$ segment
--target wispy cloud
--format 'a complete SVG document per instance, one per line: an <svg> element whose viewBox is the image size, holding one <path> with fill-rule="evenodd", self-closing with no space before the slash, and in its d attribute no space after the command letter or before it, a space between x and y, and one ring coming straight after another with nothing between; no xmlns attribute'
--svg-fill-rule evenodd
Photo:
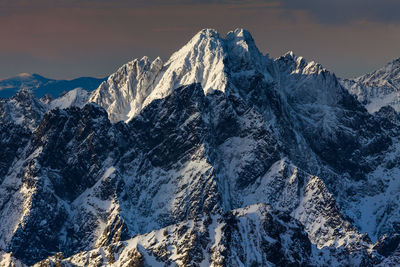
<svg viewBox="0 0 400 267"><path fill-rule="evenodd" d="M329 24L344 24L362 20L383 23L400 23L400 0L293 0L170 0L168 1L162 0L61 0L0 0L0 14L8 14L10 9L15 8L14 12L25 10L48 8L87 8L91 9L106 8L143 8L175 6L190 5L231 5L227 8L241 8L246 9L251 8L274 9L278 8L285 13L291 12L304 11L313 19L318 23Z"/></svg>
<svg viewBox="0 0 400 267"><path fill-rule="evenodd" d="M397 51L400 44L400 17L398 13L400 2L393 0L265 0L134 0L0 0L0 77L8 76L20 72L39 72L43 74L53 76L58 73L60 79L82 75L103 75L108 74L121 64L135 57L149 56L166 58L183 45L197 32L203 28L215 28L223 34L237 27L246 28L251 31L261 50L275 56L290 50L323 63L345 77L359 74L369 71L391 59L400 56Z"/></svg>
<svg viewBox="0 0 400 267"><path fill-rule="evenodd" d="M307 12L312 18L321 23L330 24L344 24L352 22L365 20L366 21L384 23L400 23L400 1L396 0L334 0L330 1L318 0L280 0L281 6L288 10L302 10Z"/></svg>

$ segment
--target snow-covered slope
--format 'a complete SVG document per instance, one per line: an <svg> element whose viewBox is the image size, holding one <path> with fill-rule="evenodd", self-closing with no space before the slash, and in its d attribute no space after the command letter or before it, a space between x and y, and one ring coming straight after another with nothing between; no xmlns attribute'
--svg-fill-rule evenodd
<svg viewBox="0 0 400 267"><path fill-rule="evenodd" d="M159 57L152 62L146 57L140 60L136 59L123 66L96 90L89 101L95 102L107 110L112 122L127 121L139 113L143 108L154 100L166 97L175 89L183 85L189 85L195 83L200 83L205 93L211 92L215 90L225 92L225 90L233 90L231 85L228 85L228 75L232 75L232 81L240 82L241 76L259 74L269 79L268 66L271 60L264 58L255 45L251 36L247 31L240 29L229 33L224 40L215 30L207 29L201 31L196 35L183 47L172 55L170 59L164 64Z"/></svg>
<svg viewBox="0 0 400 267"><path fill-rule="evenodd" d="M65 266L162 266L175 264L179 266L301 266L314 265L323 266L345 264L360 265L357 257L345 251L337 251L324 249L319 250L309 241L301 223L284 213L273 209L264 203L230 211L222 215L203 216L148 233L123 242L118 242L108 246L85 252L80 253L65 259L59 254L37 263L33 266L50 266L50 264L61 264ZM371 264L372 260L364 262L364 264Z"/></svg>
<svg viewBox="0 0 400 267"><path fill-rule="evenodd" d="M284 266L289 264L327 266L359 265L368 266L385 261L395 262L400 222L399 189L400 160L398 118L394 110L386 108L373 116L341 85L335 75L314 62L308 62L290 52L274 60L261 54L248 31L237 29L223 38L215 30L203 30L165 63L158 59L151 61L147 57L125 64L92 94L88 104L82 106L87 94L78 90L57 100L43 99L41 103L46 109L32 128L9 121L7 125L0 127L1 145L8 150L1 151L0 218L7 223L0 224L0 248L26 263L48 266L61 263L67 266L165 264L212 266ZM21 133L22 138L14 138L14 133Z"/></svg>
<svg viewBox="0 0 400 267"><path fill-rule="evenodd" d="M50 110L55 108L66 109L64 108L75 107L83 107L88 101L90 96L89 92L81 88L76 88L57 98L53 100L52 100L48 103L48 107Z"/></svg>
<svg viewBox="0 0 400 267"><path fill-rule="evenodd" d="M367 74L353 80L348 80L346 79L342 80L343 85L354 95L355 95L360 102L364 104L368 111L371 113L377 112L382 107L389 105L393 107L396 111L400 111L400 58L387 64L387 65L380 69L371 73Z"/></svg>
<svg viewBox="0 0 400 267"><path fill-rule="evenodd" d="M140 61L136 59L124 65L115 73L110 76L107 81L103 82L97 90L92 95L90 99L91 102L95 102L104 107L109 112L111 121L127 120L130 114L134 115L137 110L140 110L145 100L152 91L154 86L153 84L162 68L163 63L159 57L152 62L151 63L147 57L143 57Z"/></svg>
<svg viewBox="0 0 400 267"><path fill-rule="evenodd" d="M88 101L90 94L89 92L81 88L76 88L59 97L54 99L50 96L44 97L39 100L35 94L31 89L22 89L16 94L10 98L0 99L0 121L4 124L9 123L13 123L21 126L27 128L32 131L36 128L42 119L45 112L57 108L63 109L71 107L83 107Z"/></svg>
<svg viewBox="0 0 400 267"><path fill-rule="evenodd" d="M31 90L27 89L23 89L9 99L0 99L0 115L2 123L11 122L20 125L24 126L32 130L37 126L42 118L43 114L46 112L47 108L43 103L41 103Z"/></svg>
<svg viewBox="0 0 400 267"><path fill-rule="evenodd" d="M12 253L6 253L2 251L0 251L0 266L9 267L25 267L27 266L20 261L16 259L12 256Z"/></svg>

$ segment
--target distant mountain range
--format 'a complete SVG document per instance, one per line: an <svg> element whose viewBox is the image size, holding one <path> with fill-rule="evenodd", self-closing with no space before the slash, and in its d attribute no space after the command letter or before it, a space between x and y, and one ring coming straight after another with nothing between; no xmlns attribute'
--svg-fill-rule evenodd
<svg viewBox="0 0 400 267"><path fill-rule="evenodd" d="M33 83L17 81L8 86L24 87L11 97L0 101L0 265L12 266L225 266L400 266L400 120L397 97L399 64L395 60L381 70L354 80L342 80L319 64L289 52L275 59L261 53L249 32L243 29L232 31L223 37L213 29L203 29L165 62L158 58L151 60L146 57L132 60L113 73L91 93L79 88L55 98L37 95L36 76Z"/></svg>
<svg viewBox="0 0 400 267"><path fill-rule="evenodd" d="M21 89L30 89L40 98L46 94L50 94L55 98L59 97L62 93L67 92L73 89L77 88L81 88L88 91L92 91L98 87L106 78L101 79L89 77L81 77L76 79L70 80L58 80L46 78L42 76L37 74L32 74L22 73L17 76L1 80L0 81L0 98L6 98L10 97L14 95Z"/></svg>

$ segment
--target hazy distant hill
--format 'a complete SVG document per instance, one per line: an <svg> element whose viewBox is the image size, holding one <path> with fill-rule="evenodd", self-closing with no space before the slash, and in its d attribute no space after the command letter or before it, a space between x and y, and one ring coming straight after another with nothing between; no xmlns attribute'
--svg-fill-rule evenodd
<svg viewBox="0 0 400 267"><path fill-rule="evenodd" d="M28 88L33 90L37 97L41 97L46 94L51 94L54 98L58 97L65 91L69 91L76 88L80 88L84 89L88 91L92 91L98 87L106 78L101 79L89 77L81 77L76 79L70 80L58 80L46 78L40 75L36 74L31 74L23 73L13 77L1 80L0 81L0 97L5 98L11 97L16 94L18 90Z"/></svg>

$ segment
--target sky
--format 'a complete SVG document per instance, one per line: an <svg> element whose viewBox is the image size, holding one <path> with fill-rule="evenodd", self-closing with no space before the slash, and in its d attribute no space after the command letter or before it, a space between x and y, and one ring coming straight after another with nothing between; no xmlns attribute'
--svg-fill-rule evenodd
<svg viewBox="0 0 400 267"><path fill-rule="evenodd" d="M170 1L158 0L0 0L0 79L13 76L19 73L37 73L49 78L70 79L82 76L103 77L112 73L119 67L132 59L147 56L154 58L159 56L165 60L188 41L199 31L204 28L214 28L223 36L229 31L238 28L245 28L251 32L261 52L275 58L291 50L296 54L318 62L341 77L351 78L373 71L400 56L400 1L396 0L248 0L241 1L235 0L174 0Z"/></svg>

